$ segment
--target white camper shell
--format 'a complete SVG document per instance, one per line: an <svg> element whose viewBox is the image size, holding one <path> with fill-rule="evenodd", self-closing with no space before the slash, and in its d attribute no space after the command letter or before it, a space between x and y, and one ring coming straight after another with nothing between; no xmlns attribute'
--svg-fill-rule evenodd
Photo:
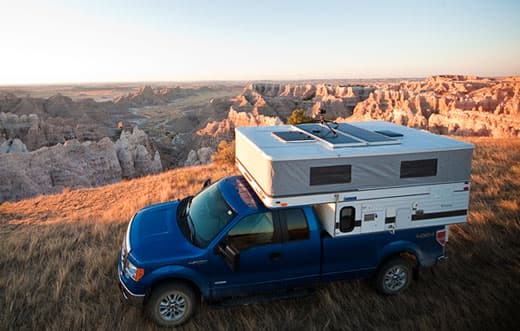
<svg viewBox="0 0 520 331"><path fill-rule="evenodd" d="M469 188L472 153L475 145L383 121L332 124L310 124L258 127L236 127L236 161L239 169L266 206L273 208L313 204L327 232L332 236L450 224L466 222L469 199ZM341 228L341 219L352 218L356 225L351 229Z"/></svg>

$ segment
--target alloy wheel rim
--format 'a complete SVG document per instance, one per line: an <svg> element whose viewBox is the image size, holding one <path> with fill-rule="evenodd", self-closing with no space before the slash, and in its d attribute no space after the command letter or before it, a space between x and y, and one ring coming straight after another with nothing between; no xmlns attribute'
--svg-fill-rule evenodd
<svg viewBox="0 0 520 331"><path fill-rule="evenodd" d="M181 319L184 315L186 311L186 301L185 297L181 294L177 292L173 292L163 297L159 304L159 311L161 318L167 321L175 321Z"/></svg>
<svg viewBox="0 0 520 331"><path fill-rule="evenodd" d="M400 266L394 266L387 271L384 277L384 284L385 288L391 291L397 291L403 288L406 283L407 279L407 275L405 269Z"/></svg>

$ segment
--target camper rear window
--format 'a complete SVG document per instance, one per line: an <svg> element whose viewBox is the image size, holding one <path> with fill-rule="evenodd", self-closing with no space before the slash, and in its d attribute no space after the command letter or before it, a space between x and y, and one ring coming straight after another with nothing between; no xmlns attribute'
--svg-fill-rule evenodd
<svg viewBox="0 0 520 331"><path fill-rule="evenodd" d="M351 183L351 165L340 165L338 166L310 167L310 185L317 185L336 184Z"/></svg>
<svg viewBox="0 0 520 331"><path fill-rule="evenodd" d="M424 159L426 160L403 161L401 162L400 171L400 178L409 178L420 177L437 176L437 159Z"/></svg>

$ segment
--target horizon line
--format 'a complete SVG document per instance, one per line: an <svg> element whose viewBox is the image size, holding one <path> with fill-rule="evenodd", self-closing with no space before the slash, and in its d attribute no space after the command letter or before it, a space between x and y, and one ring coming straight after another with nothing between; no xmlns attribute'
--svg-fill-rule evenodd
<svg viewBox="0 0 520 331"><path fill-rule="evenodd" d="M520 77L520 74L488 76L469 74L444 74L439 74L423 76L397 76L370 78L356 77L334 78L311 78L283 79L212 79L190 80L152 80L106 81L78 81L66 82L66 81L42 83L36 82L0 84L0 88L17 87L44 86L64 86L88 84L98 85L107 84L144 84L187 83L227 83L272 82L289 82L312 81L356 80L374 81L381 80L423 80L430 77L443 76L467 76L481 78L485 79L486 78L496 79L514 77Z"/></svg>

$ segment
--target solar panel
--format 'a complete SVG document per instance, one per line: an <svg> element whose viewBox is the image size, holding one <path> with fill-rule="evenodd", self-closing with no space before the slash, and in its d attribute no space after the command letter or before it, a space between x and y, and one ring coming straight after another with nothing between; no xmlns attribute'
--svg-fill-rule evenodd
<svg viewBox="0 0 520 331"><path fill-rule="evenodd" d="M340 133L334 134L330 129L323 125L319 124L301 124L296 127L307 132L312 135L329 143L334 147L350 146L354 146L365 145L363 141L348 136Z"/></svg>
<svg viewBox="0 0 520 331"><path fill-rule="evenodd" d="M370 144L377 143L394 143L395 140L381 134L363 129L346 123L339 123L338 126L338 130L349 135L360 139L365 141Z"/></svg>
<svg viewBox="0 0 520 331"><path fill-rule="evenodd" d="M374 131L374 132L385 135L386 136L395 138L398 137L403 137L403 134L399 133L389 130L376 130L378 131Z"/></svg>
<svg viewBox="0 0 520 331"><path fill-rule="evenodd" d="M310 141L315 140L314 138L302 132L298 131L282 131L280 132L272 132L273 135L283 141L288 142L293 142Z"/></svg>

